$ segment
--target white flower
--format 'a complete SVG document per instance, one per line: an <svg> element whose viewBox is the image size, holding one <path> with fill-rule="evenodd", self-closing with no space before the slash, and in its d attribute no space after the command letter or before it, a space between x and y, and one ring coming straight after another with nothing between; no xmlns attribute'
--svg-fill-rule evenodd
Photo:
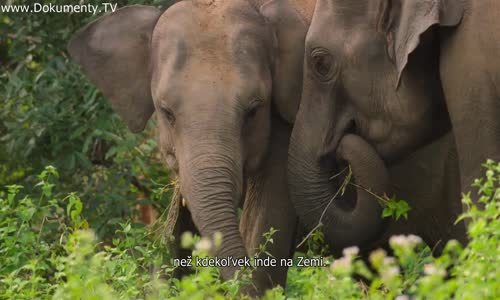
<svg viewBox="0 0 500 300"><path fill-rule="evenodd" d="M406 236L402 235L395 235L390 238L389 242L391 245L402 246L406 243Z"/></svg>
<svg viewBox="0 0 500 300"><path fill-rule="evenodd" d="M355 246L354 246L343 249L343 253L344 257L348 257L352 258L358 255L359 251L359 248Z"/></svg>
<svg viewBox="0 0 500 300"><path fill-rule="evenodd" d="M422 243L422 239L418 236L416 235L410 234L407 238L409 242L410 243L414 245L415 246L421 243Z"/></svg>
<svg viewBox="0 0 500 300"><path fill-rule="evenodd" d="M383 260L383 264L386 265L395 265L396 263L396 261L394 257L385 257Z"/></svg>
<svg viewBox="0 0 500 300"><path fill-rule="evenodd" d="M437 275L444 276L446 275L446 271L440 268L439 268L433 264L427 264L425 265L424 266L424 273L427 275Z"/></svg>
<svg viewBox="0 0 500 300"><path fill-rule="evenodd" d="M202 238L196 245L196 250L204 252L209 252L212 248L212 243L210 239L206 238Z"/></svg>
<svg viewBox="0 0 500 300"><path fill-rule="evenodd" d="M407 236L403 235L396 235L391 237L389 241L390 245L392 246L407 247L414 248L414 247L422 242L422 239L418 236L411 234Z"/></svg>
<svg viewBox="0 0 500 300"><path fill-rule="evenodd" d="M331 270L334 271L348 271L351 265L352 259L348 257L342 257L336 260L335 260L331 266Z"/></svg>
<svg viewBox="0 0 500 300"><path fill-rule="evenodd" d="M406 295L399 295L401 296L397 296L394 300L410 300L410 298Z"/></svg>
<svg viewBox="0 0 500 300"><path fill-rule="evenodd" d="M398 266L392 266L394 267L390 267L384 270L382 270L381 275L384 280L387 281L398 275L400 272L400 270Z"/></svg>
<svg viewBox="0 0 500 300"><path fill-rule="evenodd" d="M400 270L398 266L393 266L386 270L386 274L393 276L398 275L400 272Z"/></svg>

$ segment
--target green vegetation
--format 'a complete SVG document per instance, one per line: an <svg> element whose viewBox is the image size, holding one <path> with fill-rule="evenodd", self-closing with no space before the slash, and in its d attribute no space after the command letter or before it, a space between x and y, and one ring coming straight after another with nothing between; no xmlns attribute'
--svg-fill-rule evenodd
<svg viewBox="0 0 500 300"><path fill-rule="evenodd" d="M238 290L249 282L251 269L243 270L240 279L223 282L218 278L218 269L213 267L196 267L194 274L179 280L172 278L173 266L167 248L153 226L149 228L128 222L120 223L111 242L99 240L83 216L83 203L75 192L59 198L55 182L59 175L54 167L47 167L39 176L32 194L27 194L21 185L9 185L0 196L0 293L0 299L154 299L233 299L238 297ZM418 236L395 236L389 241L395 256L389 256L383 249L370 253L368 265L358 257L358 248L346 248L342 258L325 257L326 267L292 267L289 273L288 287L285 292L280 286L267 292L266 299L399 299L497 299L500 295L500 247L500 165L490 161L486 165L486 177L474 184L481 190L480 201L485 207L481 209L473 206L468 195L462 200L470 209L460 217L471 221L468 230L471 242L464 248L455 241L450 241L441 256L434 258ZM185 247L193 247L193 257L203 257L211 246L220 244L220 239L211 241L185 234L182 243ZM308 242L308 251L297 256L313 257L328 254L322 246L322 235L317 231ZM266 235L268 243L272 241L272 231ZM260 250L265 251L265 244Z"/></svg>
<svg viewBox="0 0 500 300"><path fill-rule="evenodd" d="M134 209L137 204L151 204L160 212L165 211L172 196L169 173L161 163L155 139L153 122L139 135L131 134L101 95L69 59L65 48L71 34L97 16L89 14L46 14L0 13L0 299L215 299L238 298L238 290L249 282L251 269L243 271L238 280L221 282L216 268L196 268L195 273L180 280L171 277L174 270L169 251L157 226L146 227L134 221L138 212ZM500 299L500 217L500 164L487 162L485 178L473 184L480 188L481 195L465 196L463 201L470 209L460 218L469 220L470 244L464 248L456 242L449 242L441 257L432 257L428 248L415 236L394 237L391 242L394 257L380 250L371 253L368 263L360 260L355 248L347 249L342 257L335 260L324 248L321 231L314 232L305 242L308 250L295 256L315 257L324 256L327 267L291 267L286 291L280 287L268 292L265 299L395 299ZM410 209L404 201L385 197L378 198L384 206L384 216L404 217ZM185 246L195 249L193 255L205 256L208 245L217 245L221 240L210 241L185 235L182 242ZM172 0L116 0L119 7L132 3L167 6ZM40 0L39 3L74 4L74 0ZM485 208L473 207L470 197L479 197ZM7 4L32 4L31 0L6 0ZM101 4L100 0L86 0L82 3ZM272 231L266 235L268 243L272 242Z"/></svg>
<svg viewBox="0 0 500 300"><path fill-rule="evenodd" d="M47 165L54 165L61 175L57 181L61 191L80 191L85 217L100 238L111 238L118 227L118 222L137 213L134 208L139 198L144 198L141 204L152 204L160 210L168 206L168 195L161 198L152 191L171 180L168 173L161 163L157 148L153 121L141 135L131 134L118 116L112 112L110 105L81 72L68 56L66 46L72 34L80 28L99 16L85 13L66 14L48 13L0 13L0 186L7 184L23 184L27 190L37 181L36 176ZM130 4L143 4L165 6L174 1L168 0L119 0L114 2L120 7ZM44 0L35 2L47 4L76 4L75 0ZM2 0L0 4L33 4L32 0ZM102 5L102 0L87 0L79 2Z"/></svg>

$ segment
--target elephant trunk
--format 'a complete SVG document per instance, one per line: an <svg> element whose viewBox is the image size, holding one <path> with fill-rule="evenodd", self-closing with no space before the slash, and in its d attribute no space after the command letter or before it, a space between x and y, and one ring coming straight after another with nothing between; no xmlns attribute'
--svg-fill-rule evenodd
<svg viewBox="0 0 500 300"><path fill-rule="evenodd" d="M219 141L212 139L208 142L200 142L208 140L207 136L197 138L197 141L184 143L184 154L180 156L179 165L179 174L181 185L181 193L192 216L194 223L202 236L211 238L215 232L220 232L224 238L222 244L215 254L219 258L226 257L240 258L247 255L239 229L237 218L237 208L242 195L242 166L240 146L237 142L225 141ZM236 267L221 268L221 274L224 279L229 279L233 277Z"/></svg>
<svg viewBox="0 0 500 300"><path fill-rule="evenodd" d="M378 202L367 190L374 194L380 195L387 191L389 184L389 176L385 166L373 147L357 135L347 134L339 141L333 162L329 163L319 159L313 143L307 143L307 132L300 130L301 124L296 124L289 151L289 179L290 195L297 212L305 226L310 230L316 227L321 222L325 238L332 250L337 251L349 246L357 245L362 246L370 242L379 235L383 227L383 221L381 215L382 208ZM342 187L349 170L348 165L352 171L352 177L350 183L346 185L343 194Z"/></svg>

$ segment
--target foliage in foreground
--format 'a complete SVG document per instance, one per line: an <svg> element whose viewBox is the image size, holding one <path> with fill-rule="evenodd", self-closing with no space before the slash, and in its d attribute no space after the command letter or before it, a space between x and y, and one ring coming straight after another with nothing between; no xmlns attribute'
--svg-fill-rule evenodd
<svg viewBox="0 0 500 300"><path fill-rule="evenodd" d="M153 190L158 187L152 182L168 182L170 175L161 163L157 148L153 121L142 134L132 134L112 110L109 103L84 76L80 69L68 55L66 48L71 37L78 29L105 13L10 13L0 12L0 186L15 184L23 185L26 192L30 192L37 175L49 164L55 166L61 175L58 181L59 191L64 192L77 190L84 206L83 214L99 238L110 239L118 227L118 222L135 213L134 207L138 204L151 204L163 210L168 204L167 199L156 199ZM0 5L32 5L36 3L58 5L79 4L102 5L103 0L1 0ZM120 8L126 5L138 4L168 7L173 0L108 0Z"/></svg>
<svg viewBox="0 0 500 300"><path fill-rule="evenodd" d="M240 297L237 290L246 282L239 279L221 283L216 268L196 268L195 274L185 277L180 281L171 277L173 269L169 261L168 251L152 230L133 224L122 224L111 244L100 243L82 216L82 202L74 192L63 198L55 198L54 185L50 180L58 175L54 168L48 167L39 177L39 195L24 195L21 186L11 185L0 196L0 299L164 299L168 298L185 299L230 299ZM469 209L460 219L470 219L468 233L472 241L464 248L455 241L450 241L441 256L433 258L418 236L395 236L389 241L395 257L389 256L384 250L375 250L369 257L369 266L357 257L358 252L356 248L345 249L343 257L334 260L331 256L325 260L332 263L327 267L291 268L286 291L279 287L266 293L266 299L429 299L500 299L500 293L500 165L489 161L485 164L486 177L473 183L480 190L479 201L485 208L475 207L467 194L462 200ZM199 255L207 246L207 241L186 236L183 243L196 245L193 255ZM311 242L311 250L303 256L321 255L321 234L314 234ZM268 241L272 243L272 237L268 235Z"/></svg>

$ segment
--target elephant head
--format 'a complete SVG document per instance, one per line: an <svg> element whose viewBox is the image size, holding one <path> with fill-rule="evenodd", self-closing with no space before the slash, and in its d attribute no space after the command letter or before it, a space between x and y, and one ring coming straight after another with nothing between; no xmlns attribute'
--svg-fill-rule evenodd
<svg viewBox="0 0 500 300"><path fill-rule="evenodd" d="M416 149L431 142L450 130L450 123L440 82L439 65L439 44L432 24L455 25L461 20L461 10L451 1L425 0L421 1L401 0L318 0L306 39L304 65L303 94L292 135L289 153L289 172L290 194L298 213L308 228L313 228L321 218L328 242L336 249L355 244L364 244L377 237L383 227L380 204L364 189L369 189L377 194L390 193L387 173L390 166ZM342 170L347 162L352 166L353 178L357 191L356 195L348 193L338 199L332 200L339 186L338 180L331 180L332 176ZM427 47L417 47L421 43Z"/></svg>
<svg viewBox="0 0 500 300"><path fill-rule="evenodd" d="M223 242L217 255L221 257L242 257L248 255L238 228L237 210L245 193L245 177L257 172L266 156L271 130L271 117L275 116L289 121L293 119L300 98L303 44L307 28L297 12L289 7L288 2L270 0L265 3L240 0L195 0L178 2L163 12L153 7L139 6L126 7L100 18L79 31L69 44L69 52L86 74L111 102L113 108L135 133L143 130L152 113L156 112L160 148L168 165L179 175L180 190L197 228L203 236L211 237L216 231L223 234ZM222 276L226 279L232 277L236 267L222 269Z"/></svg>

